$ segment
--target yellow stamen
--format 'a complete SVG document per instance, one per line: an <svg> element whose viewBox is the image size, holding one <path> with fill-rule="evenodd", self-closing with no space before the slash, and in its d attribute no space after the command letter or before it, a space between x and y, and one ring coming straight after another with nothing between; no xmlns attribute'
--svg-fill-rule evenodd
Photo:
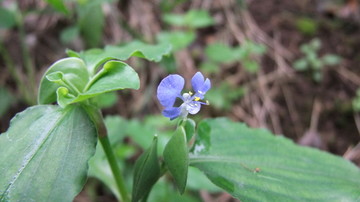
<svg viewBox="0 0 360 202"><path fill-rule="evenodd" d="M189 95L192 96L194 94L190 91L189 90Z"/></svg>
<svg viewBox="0 0 360 202"><path fill-rule="evenodd" d="M193 100L198 101L200 100L200 97L194 97L196 98Z"/></svg>

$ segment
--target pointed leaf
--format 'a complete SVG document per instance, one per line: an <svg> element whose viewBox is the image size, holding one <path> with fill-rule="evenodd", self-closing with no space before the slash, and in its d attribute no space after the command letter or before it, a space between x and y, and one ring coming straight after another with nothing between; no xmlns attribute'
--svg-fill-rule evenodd
<svg viewBox="0 0 360 202"><path fill-rule="evenodd" d="M200 122L198 133L209 140L207 145L199 143L194 153L191 157L191 165L196 167L203 171L212 182L224 189L232 195L244 202L249 201L358 201L360 197L360 170L356 166L344 159L316 149L298 146L284 137L271 135L268 131L261 129L252 129L243 124L232 122L226 119L213 119Z"/></svg>
<svg viewBox="0 0 360 202"><path fill-rule="evenodd" d="M139 89L140 85L140 81L138 75L130 66L125 63L118 61L108 61L104 66L102 70L96 75L92 79L87 85L86 89L71 103L79 102L89 98L94 97L101 94L113 91L124 89Z"/></svg>
<svg viewBox="0 0 360 202"><path fill-rule="evenodd" d="M38 104L51 104L57 100L57 96L56 92L58 88L62 86L59 82L64 79L69 86L69 84L74 88L69 91L75 95L77 91L81 92L89 81L89 75L83 60L73 57L69 58L65 58L58 61L51 66L49 68L41 79L40 84L38 96Z"/></svg>
<svg viewBox="0 0 360 202"><path fill-rule="evenodd" d="M184 128L180 126L175 132L174 134L167 144L164 150L164 160L168 168L168 169L173 177L178 188L180 193L184 193L186 185L187 179L189 160L187 144L186 135Z"/></svg>
<svg viewBox="0 0 360 202"><path fill-rule="evenodd" d="M186 135L187 142L188 141L190 141L193 136L194 136L195 132L196 123L195 122L193 119L188 118L184 121L186 122L181 124L185 127L184 128Z"/></svg>
<svg viewBox="0 0 360 202"><path fill-rule="evenodd" d="M46 106L42 105L29 108L18 114L12 119L10 127L7 132L0 135L0 201L71 201L82 189L87 177L88 163L89 158L94 154L97 137L95 128L92 122L88 117L85 111L80 106L71 106L64 109L57 106Z"/></svg>
<svg viewBox="0 0 360 202"><path fill-rule="evenodd" d="M132 201L136 202L145 197L148 195L152 187L160 177L160 168L157 156L157 136L155 136L152 144L150 148L141 155L138 159L135 164L133 184Z"/></svg>
<svg viewBox="0 0 360 202"><path fill-rule="evenodd" d="M120 46L106 46L104 50L98 49L91 49L84 52L77 53L68 49L67 53L71 56L75 56L77 55L84 60L88 69L92 74L96 73L101 65L107 61L114 59L121 60L128 60L131 56L140 57L152 61L159 62L164 55L170 54L171 48L171 44L160 44L154 45L146 44L138 41L134 41L127 44Z"/></svg>

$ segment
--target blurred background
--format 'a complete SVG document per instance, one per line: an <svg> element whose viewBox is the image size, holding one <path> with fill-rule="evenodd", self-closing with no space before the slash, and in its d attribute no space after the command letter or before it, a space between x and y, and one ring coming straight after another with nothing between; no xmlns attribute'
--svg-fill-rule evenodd
<svg viewBox="0 0 360 202"><path fill-rule="evenodd" d="M147 1L131 0L0 0L0 132L6 131L13 116L27 107L36 104L38 83L42 75L50 65L59 59L66 57L66 49L78 51L94 48L102 48L106 45L119 45L135 40L151 44L170 43L173 48L171 54L158 63L150 62L137 58L132 58L127 61L139 74L141 81L141 87L139 91L129 90L112 93L100 98L105 116L119 116L123 122L133 123L134 129L143 123L152 123L161 120L167 125L170 121L159 118L162 109L156 98L156 88L162 78L173 73L181 74L189 81L196 71L200 71L212 81L212 88L205 97L210 102L210 106L204 106L201 112L193 118L199 120L206 118L226 116L235 121L244 122L254 128L266 128L276 134L283 135L300 144L318 148L346 158L360 166L360 67L360 9L358 0L296 0L292 1L278 0L257 1L251 0L158 0ZM130 162L139 154L135 152L122 156ZM207 193L200 193L202 200L211 199ZM126 137L120 141L132 143L132 138ZM219 194L215 197L227 199L228 195ZM185 87L191 90L190 81ZM131 130L127 130L123 133L136 133ZM138 128L137 133L144 132Z"/></svg>

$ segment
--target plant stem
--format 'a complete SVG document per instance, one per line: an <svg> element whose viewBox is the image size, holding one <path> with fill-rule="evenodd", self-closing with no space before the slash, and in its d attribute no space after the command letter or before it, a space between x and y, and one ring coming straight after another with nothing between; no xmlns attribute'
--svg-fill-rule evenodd
<svg viewBox="0 0 360 202"><path fill-rule="evenodd" d="M115 155L113 151L108 137L106 128L103 119L101 111L98 109L88 105L84 107L85 109L88 113L95 124L98 132L98 137L101 143L108 160L117 185L117 187L123 201L124 202L130 202L130 199L127 191L126 188L124 180L121 174L121 171L118 165Z"/></svg>
<svg viewBox="0 0 360 202"><path fill-rule="evenodd" d="M117 163L116 158L111 147L110 142L108 136L104 136L100 137L99 135L99 139L102 145L106 155L112 171L115 178L116 183L118 187L118 191L119 191L122 198L124 202L129 202L130 200L125 185L124 180L120 172L120 169Z"/></svg>

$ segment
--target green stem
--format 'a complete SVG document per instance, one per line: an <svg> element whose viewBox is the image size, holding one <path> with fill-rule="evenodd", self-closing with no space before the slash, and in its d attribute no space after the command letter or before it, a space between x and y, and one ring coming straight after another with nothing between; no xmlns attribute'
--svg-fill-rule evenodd
<svg viewBox="0 0 360 202"><path fill-rule="evenodd" d="M124 180L120 172L120 169L117 163L117 161L112 149L110 143L108 136L99 137L99 139L102 145L109 162L111 169L115 178L116 183L118 187L118 191L119 191L124 202L129 202L130 200L124 181Z"/></svg>
<svg viewBox="0 0 360 202"><path fill-rule="evenodd" d="M120 168L117 162L115 155L113 151L108 137L106 128L103 119L101 112L101 111L90 106L85 106L84 108L88 113L95 124L98 132L98 137L101 143L108 160L117 185L117 187L123 201L126 202L130 202L130 199L128 193L126 189L124 178L122 177Z"/></svg>

